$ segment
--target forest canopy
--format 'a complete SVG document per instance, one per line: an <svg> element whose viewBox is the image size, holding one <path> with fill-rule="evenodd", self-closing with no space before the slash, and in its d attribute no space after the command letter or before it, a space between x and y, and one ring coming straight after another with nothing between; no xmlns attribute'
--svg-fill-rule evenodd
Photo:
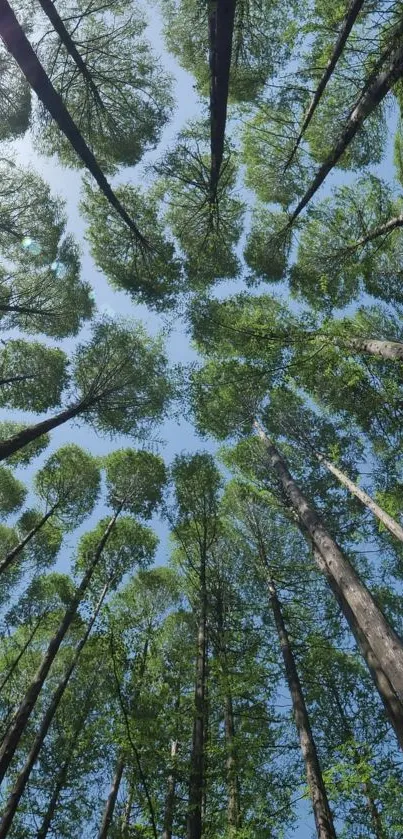
<svg viewBox="0 0 403 839"><path fill-rule="evenodd" d="M310 0L281 4L274 0L156 0L152 7L127 0L0 0L0 762L0 839L403 839L403 8L400 0Z"/></svg>

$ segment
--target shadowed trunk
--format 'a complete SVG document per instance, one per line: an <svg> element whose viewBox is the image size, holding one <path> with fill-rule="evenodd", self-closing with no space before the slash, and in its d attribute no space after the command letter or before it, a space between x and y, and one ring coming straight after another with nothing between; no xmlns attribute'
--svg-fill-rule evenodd
<svg viewBox="0 0 403 839"><path fill-rule="evenodd" d="M362 582L351 564L332 538L316 511L307 500L291 476L285 461L259 424L255 422L260 438L264 441L269 463L279 480L285 494L290 500L292 506L324 560L327 575L333 579L355 617L357 624L382 667L399 699L403 713L403 643L398 635L388 622L367 588Z"/></svg>
<svg viewBox="0 0 403 839"><path fill-rule="evenodd" d="M291 215L287 227L290 227L310 201L331 171L336 165L368 117L372 114L395 84L403 76L403 44L399 43L397 47L391 50L385 58L384 66L373 80L364 94L358 99L351 112L344 128L338 140L325 161L320 167L311 185L299 202L296 208Z"/></svg>
<svg viewBox="0 0 403 839"><path fill-rule="evenodd" d="M57 502L49 510L40 520L35 527L30 530L21 542L12 549L0 563L0 576L8 568L23 550L24 548L30 541L41 529L49 519L55 512L59 505Z"/></svg>
<svg viewBox="0 0 403 839"><path fill-rule="evenodd" d="M202 808L204 784L205 732L206 698L206 654L207 642L206 638L207 622L206 556L204 551L201 560L199 582L200 604L197 641L195 686L194 703L194 718L190 767L189 790L189 802L187 822L187 839L201 839L202 831Z"/></svg>
<svg viewBox="0 0 403 839"><path fill-rule="evenodd" d="M71 677L77 665L79 658L91 632L94 624L98 616L110 585L110 580L104 587L93 615L81 640L77 646L71 662L53 694L49 705L43 717L22 770L18 775L11 792L6 802L0 825L0 839L6 839L22 796L29 780L31 772L35 764L61 700L67 687Z"/></svg>
<svg viewBox="0 0 403 839"><path fill-rule="evenodd" d="M284 173L292 162L301 142L304 134L310 123L339 59L342 54L348 38L365 0L352 0L349 6L341 29L330 58L323 73L304 117L302 125L294 146L284 168Z"/></svg>
<svg viewBox="0 0 403 839"><path fill-rule="evenodd" d="M164 827L162 837L162 839L172 839L174 816L175 795L176 783L176 761L178 750L178 741L174 740L171 744L171 769L167 781L167 789L165 801L164 816Z"/></svg>
<svg viewBox="0 0 403 839"><path fill-rule="evenodd" d="M295 721L299 736L301 750L306 769L307 780L310 792L317 834L318 839L336 839L336 834L330 809L315 742L293 652L284 620L280 603L273 580L271 576L267 559L262 545L260 549L261 561L266 571L270 602L283 657L287 682L291 697Z"/></svg>
<svg viewBox="0 0 403 839"><path fill-rule="evenodd" d="M9 438L0 442L0 461L9 457L39 437L79 415L89 408L91 404L87 399L73 405L53 416L34 425L28 426Z"/></svg>
<svg viewBox="0 0 403 839"><path fill-rule="evenodd" d="M115 194L91 151L66 108L61 97L54 88L7 0L0 0L0 35L5 45L15 60L29 84L54 120L88 170L93 176L104 196L134 234L140 245L147 248L147 243L134 222L130 217Z"/></svg>
<svg viewBox="0 0 403 839"><path fill-rule="evenodd" d="M107 839L108 832L112 821L115 807L120 785L125 767L125 763L123 757L120 757L117 762L109 794L106 803L100 828L98 835L98 839Z"/></svg>
<svg viewBox="0 0 403 839"><path fill-rule="evenodd" d="M236 0L210 0L209 21L209 54L210 76L210 113L211 147L210 196L210 202L215 204L222 162L223 158L230 72Z"/></svg>
<svg viewBox="0 0 403 839"><path fill-rule="evenodd" d="M214 607L217 629L217 641L216 656L219 662L222 677L224 694L224 728L227 754L226 763L226 773L228 797L227 810L227 819L229 831L231 835L240 827L240 796L238 772L238 765L233 704L225 632L224 602L221 584L215 599Z"/></svg>
<svg viewBox="0 0 403 839"><path fill-rule="evenodd" d="M37 700L45 681L63 640L76 614L79 605L91 581L93 575L101 557L104 548L113 529L123 504L118 509L108 525L78 589L64 615L55 634L49 643L47 650L39 668L32 681L14 716L10 726L2 742L0 750L0 782L4 778Z"/></svg>

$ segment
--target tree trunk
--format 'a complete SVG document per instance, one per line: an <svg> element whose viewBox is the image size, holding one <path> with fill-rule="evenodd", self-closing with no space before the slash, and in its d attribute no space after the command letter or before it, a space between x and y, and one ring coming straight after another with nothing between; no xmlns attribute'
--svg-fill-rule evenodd
<svg viewBox="0 0 403 839"><path fill-rule="evenodd" d="M133 233L141 246L147 247L147 243L134 222L130 217L115 194L91 151L70 115L62 100L61 96L57 93L32 47L7 0L0 0L0 35L5 45L14 58L29 84L63 133L94 178L106 199L114 208Z"/></svg>
<svg viewBox="0 0 403 839"><path fill-rule="evenodd" d="M403 360L403 343L395 341L381 340L369 338L368 339L354 338L333 338L335 343L350 349L352 349L380 358L394 361L399 360Z"/></svg>
<svg viewBox="0 0 403 839"><path fill-rule="evenodd" d="M220 0L220 2L211 2L209 18L209 53L210 75L210 113L211 147L210 196L211 203L215 203L217 196L217 191L224 151L225 132L227 113L228 94L236 0Z"/></svg>
<svg viewBox="0 0 403 839"><path fill-rule="evenodd" d="M295 721L299 736L301 749L305 765L308 784L310 791L315 822L318 839L336 839L336 834L330 809L319 760L307 709L292 649L282 613L281 605L276 592L275 586L270 574L266 557L262 548L261 551L261 558L267 573L270 602L274 618L283 657L287 681L291 697Z"/></svg>
<svg viewBox="0 0 403 839"><path fill-rule="evenodd" d="M311 185L307 190L290 217L287 227L291 226L315 194L329 173L336 165L366 120L383 100L392 87L401 77L403 73L403 43L400 43L385 56L384 66L373 80L364 94L358 99L349 116L346 124L338 140L325 161L320 167Z"/></svg>
<svg viewBox="0 0 403 839"><path fill-rule="evenodd" d="M31 442L51 430L61 425L85 411L89 406L89 402L83 400L53 416L31 426L28 426L9 438L0 442L0 461L4 460L23 448Z"/></svg>
<svg viewBox="0 0 403 839"><path fill-rule="evenodd" d="M162 837L162 839L172 839L174 815L175 794L176 782L176 767L175 767L178 748L178 741L174 740L171 744L171 770L167 780L167 791L165 800L164 817L164 827Z"/></svg>
<svg viewBox="0 0 403 839"><path fill-rule="evenodd" d="M57 775L55 785L44 817L36 835L36 839L46 839L54 817L58 802L59 796L65 785L73 756L76 749L79 737L84 727L90 709L89 705L79 720L77 727L75 728L73 737L68 749L67 755Z"/></svg>
<svg viewBox="0 0 403 839"><path fill-rule="evenodd" d="M63 20L60 16L53 1L51 0L38 0L43 11L48 18L57 33L67 52L73 60L76 66L88 85L97 103L101 109L105 109L105 107L93 78L85 62L81 56L74 42L64 24Z"/></svg>
<svg viewBox="0 0 403 839"><path fill-rule="evenodd" d="M296 140L293 148L284 168L284 173L291 164L298 149L304 134L310 123L338 61L342 53L353 26L363 5L364 0L351 0L345 16L343 24L337 39L331 56L323 73L304 117L300 132Z"/></svg>
<svg viewBox="0 0 403 839"><path fill-rule="evenodd" d="M240 798L239 789L238 766L235 738L235 730L232 695L229 676L229 669L227 655L227 647L225 633L225 627L223 593L220 580L219 588L214 605L214 611L216 619L218 640L216 654L221 670L224 692L224 728L227 754L226 765L226 771L228 794L227 819L230 836L240 827Z"/></svg>
<svg viewBox="0 0 403 839"><path fill-rule="evenodd" d="M32 631L27 640L20 651L18 655L14 660L9 670L2 681L0 685L0 694L3 689L15 671L21 659L25 653L32 641L36 634L43 619L44 615L41 615L35 625Z"/></svg>
<svg viewBox="0 0 403 839"><path fill-rule="evenodd" d="M202 831L202 807L204 784L205 721L206 659L207 600L206 575L206 554L202 552L199 582L200 588L200 610L198 628L194 705L194 718L190 767L189 792L189 805L187 821L187 839L201 839Z"/></svg>
<svg viewBox="0 0 403 839"><path fill-rule="evenodd" d="M403 543L403 527L397 522L364 491L360 488L343 473L339 468L335 466L322 455L315 450L315 455L319 462L325 466L340 482L344 486L367 507L390 532Z"/></svg>
<svg viewBox="0 0 403 839"><path fill-rule="evenodd" d="M125 765L122 755L118 760L116 766L109 794L106 803L100 828L98 835L98 839L107 839L108 831L111 824L119 789L125 766Z"/></svg>
<svg viewBox="0 0 403 839"><path fill-rule="evenodd" d="M24 548L29 542L41 529L54 513L59 505L56 502L42 518L35 527L31 529L21 542L7 554L5 558L0 563L0 576L8 568L23 550Z"/></svg>
<svg viewBox="0 0 403 839"><path fill-rule="evenodd" d="M354 636L357 645L366 663L385 709L386 714L395 732L399 744L403 751L403 717L402 704L388 678L383 671L382 665L374 653L367 639L359 627L355 616L334 579L330 576L325 562L319 550L314 546L314 556L316 563L323 574L327 577L329 585ZM306 536L304 530L300 531Z"/></svg>
<svg viewBox="0 0 403 839"><path fill-rule="evenodd" d="M387 837L383 827L382 821L373 793L371 786L367 781L363 785L364 791L367 801L367 806L371 819L374 832L376 839L387 839Z"/></svg>
<svg viewBox="0 0 403 839"><path fill-rule="evenodd" d="M4 778L37 700L44 683L62 642L74 618L81 600L89 585L106 543L112 531L118 516L122 508L121 504L117 511L109 523L99 543L93 558L71 603L64 615L55 634L49 643L47 650L39 668L24 697L1 744L0 753L0 783Z"/></svg>
<svg viewBox="0 0 403 839"><path fill-rule="evenodd" d="M71 677L76 667L81 653L86 643L100 611L110 585L110 579L105 585L94 612L83 637L77 646L73 658L64 675L53 694L49 705L43 717L33 743L31 747L24 765L16 780L6 803L0 823L0 839L6 839L20 801L30 777L31 772L35 764L49 729Z"/></svg>
<svg viewBox="0 0 403 839"><path fill-rule="evenodd" d="M324 560L327 574L336 582L338 589L354 615L357 624L382 667L400 701L402 713L403 711L403 642L388 622L372 596L357 574L352 566L333 539L315 510L307 500L293 479L282 456L266 435L261 426L255 422L259 435L265 444L269 462L273 470L278 477L284 492Z"/></svg>

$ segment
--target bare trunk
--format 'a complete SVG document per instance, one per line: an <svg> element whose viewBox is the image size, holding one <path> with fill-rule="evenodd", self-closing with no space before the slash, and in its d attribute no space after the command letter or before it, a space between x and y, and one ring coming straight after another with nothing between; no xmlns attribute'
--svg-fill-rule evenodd
<svg viewBox="0 0 403 839"><path fill-rule="evenodd" d="M227 754L226 763L226 774L228 795L227 814L228 827L231 835L240 827L240 796L238 772L238 767L232 695L227 654L227 648L225 628L224 605L221 584L214 605L217 627L217 647L216 654L221 670L224 694L224 728Z"/></svg>
<svg viewBox="0 0 403 839"><path fill-rule="evenodd" d="M164 817L164 827L162 837L162 839L172 839L173 826L176 782L176 760L178 749L178 741L176 740L171 742L171 770L168 776L167 783L167 791L165 800Z"/></svg>
<svg viewBox="0 0 403 839"><path fill-rule="evenodd" d="M285 494L290 500L292 506L324 560L328 575L336 582L338 589L354 615L357 625L375 654L400 701L403 713L403 643L398 635L388 622L372 596L357 574L349 561L332 538L316 511L307 500L293 479L282 456L266 435L261 426L256 421L255 425L261 438L265 443L268 459L273 470L278 477Z"/></svg>
<svg viewBox="0 0 403 839"><path fill-rule="evenodd" d="M56 8L55 3L50 0L37 0L57 33L67 52L73 60L76 66L86 82L100 108L104 109L104 105L100 96L98 90L90 72L85 62L81 56L77 48Z"/></svg>
<svg viewBox="0 0 403 839"><path fill-rule="evenodd" d="M19 555L30 541L41 529L58 508L58 504L54 504L49 510L41 519L35 527L31 529L20 543L8 553L4 559L0 563L0 576L8 568Z"/></svg>
<svg viewBox="0 0 403 839"><path fill-rule="evenodd" d="M336 834L330 809L314 738L302 689L292 649L282 613L281 605L276 592L275 586L268 569L268 563L263 551L261 551L262 559L268 575L268 586L271 606L279 639L285 667L286 677L291 697L295 721L299 736L301 749L306 769L307 779L311 797L318 839L336 839Z"/></svg>
<svg viewBox="0 0 403 839"><path fill-rule="evenodd" d="M0 825L0 839L6 839L21 799L49 729L71 677L77 665L79 658L91 632L107 593L110 584L109 580L104 587L96 608L83 637L77 646L73 659L53 694L49 705L43 717L24 765L16 780L6 803Z"/></svg>
<svg viewBox="0 0 403 839"><path fill-rule="evenodd" d="M315 451L315 456L340 482L344 486L368 508L389 531L398 539L403 543L403 528L381 507L363 490L347 477L339 468L334 465L318 452Z"/></svg>
<svg viewBox="0 0 403 839"><path fill-rule="evenodd" d="M122 506L120 506L108 525L91 562L75 595L63 618L60 623L57 631L49 643L47 650L41 664L22 701L2 742L0 750L0 782L4 778L37 700L44 683L62 642L74 618L81 600L89 585L94 572L100 559L106 543L112 531Z"/></svg>
<svg viewBox="0 0 403 839"><path fill-rule="evenodd" d="M197 642L196 666L194 708L195 715L194 719L190 767L189 792L189 804L187 822L187 839L201 839L202 831L202 807L204 783L205 707L206 675L206 644L207 610L206 567L206 557L204 553L201 558L200 579L200 607Z"/></svg>
<svg viewBox="0 0 403 839"><path fill-rule="evenodd" d="M304 134L310 123L339 59L342 53L353 26L363 5L364 0L351 0L344 19L343 25L335 44L333 51L316 89L303 120L301 128L291 153L284 168L284 173L292 162L301 142Z"/></svg>
<svg viewBox="0 0 403 839"><path fill-rule="evenodd" d="M397 695L380 662L373 651L367 639L358 624L354 613L348 604L342 592L328 570L325 562L319 550L314 547L314 558L320 570L326 575L330 587L353 634L359 649L366 663L385 709L386 714L395 732L399 744L403 751L403 715L402 704ZM301 532L306 536L303 528Z"/></svg>
<svg viewBox="0 0 403 839"><path fill-rule="evenodd" d="M118 794L121 781L125 766L123 757L120 757L117 763L108 798L105 806L101 826L98 835L98 839L107 839L109 828L111 824Z"/></svg>
<svg viewBox="0 0 403 839"><path fill-rule="evenodd" d="M132 231L138 241L143 247L147 247L147 243L135 224L128 214L115 194L96 160L66 108L61 97L54 88L7 0L0 0L0 35L5 45L17 63L29 84L72 146L77 154L94 178L105 197Z"/></svg>
<svg viewBox="0 0 403 839"><path fill-rule="evenodd" d="M220 0L220 2L212 2L209 17L210 106L211 150L210 197L212 203L216 201L217 191L224 151L225 132L227 113L228 93L236 1L232 0Z"/></svg>
<svg viewBox="0 0 403 839"><path fill-rule="evenodd" d="M364 123L367 117L371 115L394 85L401 77L403 73L403 44L401 43L385 57L384 67L372 81L365 94L360 97L352 110L342 133L326 160L320 167L311 185L306 192L291 215L287 226L290 227L315 194L330 172L336 165Z"/></svg>
<svg viewBox="0 0 403 839"><path fill-rule="evenodd" d="M89 406L88 402L82 401L45 420L23 429L16 434L9 438L0 442L0 461L9 457L27 445L34 440L82 413Z"/></svg>
<svg viewBox="0 0 403 839"><path fill-rule="evenodd" d="M353 349L380 358L394 361L399 360L403 360L403 343L395 341L373 339L343 338L340 339L334 338L335 343L339 343L347 348Z"/></svg>

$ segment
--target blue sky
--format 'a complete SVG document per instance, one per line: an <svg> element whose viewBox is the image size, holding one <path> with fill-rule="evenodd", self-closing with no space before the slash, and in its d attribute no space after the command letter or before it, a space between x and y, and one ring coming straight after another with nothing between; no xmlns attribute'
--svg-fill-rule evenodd
<svg viewBox="0 0 403 839"><path fill-rule="evenodd" d="M23 164L31 164L66 201L69 221L67 226L83 247L82 270L83 277L92 283L98 310L112 313L130 315L143 321L151 333L157 332L163 324L162 318L150 312L143 306L135 306L126 294L114 291L94 265L83 237L84 225L78 211L81 181L81 173L63 168L54 161L47 158L39 158L33 150L28 137L15 144L19 159ZM184 123L201 113L192 77L179 68L175 61L164 51L159 18L153 6L153 23L149 26L148 35L156 51L161 55L164 65L174 78L176 109L173 119L165 131L157 153L170 144ZM88 427L81 423L64 425L52 433L51 445L40 460L36 460L32 469L18 471L21 477L26 480L50 453L64 443L73 441L100 455L121 445L131 445L127 438L109 440L98 436ZM215 450L215 443L200 439L186 420L173 419L167 422L155 434L161 441L159 448L164 458L169 462L179 452L205 448ZM172 362L186 361L194 356L181 323L176 323L172 329L168 342L169 356ZM288 839L310 839L314 828L309 803L303 802L299 807L299 828L288 835ZM68 570L77 534L66 540L57 568L61 570ZM166 525L159 521L155 526L161 541L157 561L161 563L166 561L168 550ZM142 169L127 169L120 172L118 181L138 183ZM392 178L391 147L381 172L386 179ZM338 183L347 181L345 174L336 174L331 181L332 187ZM103 510L98 508L91 520L90 526L103 515ZM67 342L61 342L62 348L72 346ZM13 410L12 417L18 419L17 413ZM83 529L88 529L88 522Z"/></svg>

